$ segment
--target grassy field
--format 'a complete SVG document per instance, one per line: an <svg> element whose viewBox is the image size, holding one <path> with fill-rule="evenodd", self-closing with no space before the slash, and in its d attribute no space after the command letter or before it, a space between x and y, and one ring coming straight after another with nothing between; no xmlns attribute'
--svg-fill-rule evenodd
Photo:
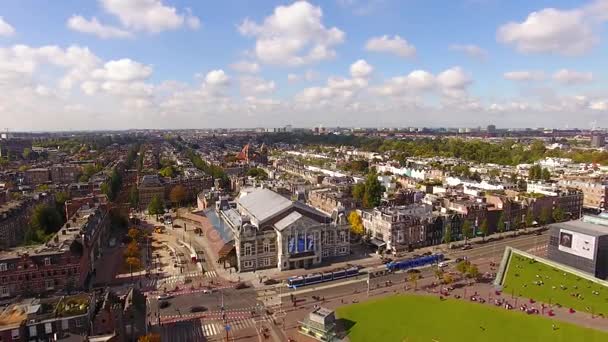
<svg viewBox="0 0 608 342"><path fill-rule="evenodd" d="M608 289L602 285L553 267L513 253L506 273L504 292L530 298L547 303L558 303L564 307L586 312L592 310L596 314L601 313L608 318Z"/></svg>
<svg viewBox="0 0 608 342"><path fill-rule="evenodd" d="M452 341L481 342L515 342L554 341L575 342L579 341L592 342L608 341L608 333L559 322L537 315L528 315L516 310L511 311L501 308L461 300L449 299L442 301L436 296L405 296L399 295L342 307L337 310L337 315L347 330L351 342L367 341L448 342ZM553 322L558 327L555 331L552 326Z"/></svg>

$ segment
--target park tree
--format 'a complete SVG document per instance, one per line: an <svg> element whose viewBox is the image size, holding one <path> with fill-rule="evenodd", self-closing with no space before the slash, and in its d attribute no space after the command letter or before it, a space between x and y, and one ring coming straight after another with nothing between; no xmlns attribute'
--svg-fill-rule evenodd
<svg viewBox="0 0 608 342"><path fill-rule="evenodd" d="M183 202L186 197L186 191L184 187L180 184L174 186L171 190L169 197L171 201L175 205L179 205Z"/></svg>
<svg viewBox="0 0 608 342"><path fill-rule="evenodd" d="M449 273L444 273L442 277L442 282L447 285L450 284L454 282L454 280L453 276Z"/></svg>
<svg viewBox="0 0 608 342"><path fill-rule="evenodd" d="M379 206L381 202L381 196L384 191L383 187L379 181L376 173L372 171L367 177L365 183L365 192L363 198L363 206L367 208L371 208Z"/></svg>
<svg viewBox="0 0 608 342"><path fill-rule="evenodd" d="M22 155L23 159L28 160L29 160L32 153L32 150L29 148L24 148Z"/></svg>
<svg viewBox="0 0 608 342"><path fill-rule="evenodd" d="M456 270L463 276L465 276L470 265L470 262L466 260L463 260L456 264Z"/></svg>
<svg viewBox="0 0 608 342"><path fill-rule="evenodd" d="M473 282L477 280L480 274L477 266L473 264L471 264L467 267L466 272L466 276L467 278L472 280Z"/></svg>
<svg viewBox="0 0 608 342"><path fill-rule="evenodd" d="M170 165L163 168L159 171L159 174L163 177L173 178L175 172L174 171L174 167L171 165Z"/></svg>
<svg viewBox="0 0 608 342"><path fill-rule="evenodd" d="M452 228L450 223L446 224L444 233L443 238L443 243L448 244L451 242L452 242Z"/></svg>
<svg viewBox="0 0 608 342"><path fill-rule="evenodd" d="M545 181L547 181L551 180L551 175L550 171L546 168L543 168L541 174L541 179Z"/></svg>
<svg viewBox="0 0 608 342"><path fill-rule="evenodd" d="M416 291L417 289L417 285L418 281L421 277L420 273L416 272L411 272L409 273L408 274L408 280L413 286Z"/></svg>
<svg viewBox="0 0 608 342"><path fill-rule="evenodd" d="M362 236L364 233L364 228L361 217L360 216L356 211L352 211L349 215L348 217L348 221L350 225L351 231L354 234L358 236Z"/></svg>
<svg viewBox="0 0 608 342"><path fill-rule="evenodd" d="M543 208L542 208L539 219L539 222L543 225L549 224L551 219L551 210L549 207L545 207Z"/></svg>
<svg viewBox="0 0 608 342"><path fill-rule="evenodd" d="M512 224L513 229L516 230L520 228L521 224L521 216L518 214L513 217Z"/></svg>
<svg viewBox="0 0 608 342"><path fill-rule="evenodd" d="M438 281L441 281L445 273L443 269L440 267L436 267L434 270L434 274Z"/></svg>
<svg viewBox="0 0 608 342"><path fill-rule="evenodd" d="M462 225L462 232L465 242L466 243L469 238L472 237L472 233L473 233L472 229L472 225L470 221L467 219L465 219Z"/></svg>
<svg viewBox="0 0 608 342"><path fill-rule="evenodd" d="M553 211L552 215L554 222L560 222L564 220L565 218L565 213L562 208L558 206Z"/></svg>
<svg viewBox="0 0 608 342"><path fill-rule="evenodd" d="M525 219L525 226L528 227L532 227L534 223L535 217L534 219L534 214L532 208L529 208L526 214Z"/></svg>
<svg viewBox="0 0 608 342"><path fill-rule="evenodd" d="M500 236L503 232L504 232L506 224L505 223L504 212L501 212L497 224L497 230Z"/></svg>
<svg viewBox="0 0 608 342"><path fill-rule="evenodd" d="M131 187L129 195L129 201L130 205L132 208L136 208L138 206L139 202L139 193L136 185L135 184Z"/></svg>
<svg viewBox="0 0 608 342"><path fill-rule="evenodd" d="M358 183L353 186L352 193L353 198L358 201L362 201L365 191L365 184L363 183Z"/></svg>
<svg viewBox="0 0 608 342"><path fill-rule="evenodd" d="M45 204L41 204L36 206L31 217L30 224L33 229L37 231L47 235L52 234L58 231L61 226L63 225L63 221L61 215L58 210L54 206L50 206Z"/></svg>
<svg viewBox="0 0 608 342"><path fill-rule="evenodd" d="M486 239L484 238L488 235L489 231L489 224L487 218L484 218L481 225L480 226L480 230L483 235L482 235L484 240Z"/></svg>
<svg viewBox="0 0 608 342"><path fill-rule="evenodd" d="M154 196L150 202L147 209L148 209L148 213L151 215L155 215L158 220L158 215L163 214L164 212L163 204L159 197L158 196Z"/></svg>

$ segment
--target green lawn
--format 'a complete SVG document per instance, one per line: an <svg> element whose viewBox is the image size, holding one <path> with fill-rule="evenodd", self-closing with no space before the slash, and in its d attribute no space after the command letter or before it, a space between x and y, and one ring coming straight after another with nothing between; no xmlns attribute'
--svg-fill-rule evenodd
<svg viewBox="0 0 608 342"><path fill-rule="evenodd" d="M461 300L449 299L442 301L436 296L427 296L399 295L376 300L368 301L338 308L337 315L348 330L348 336L351 342L386 341L463 342L502 342L532 342L536 341L593 342L608 341L608 333L598 331L560 322L536 315L528 315L516 310L509 311L503 308ZM553 322L557 325L557 331L552 328Z"/></svg>
<svg viewBox="0 0 608 342"><path fill-rule="evenodd" d="M602 313L608 318L608 288L602 285L553 267L517 254L513 254L510 260L504 284L504 293L513 293L547 303L558 303L562 306L580 311L587 311L588 307L596 314ZM534 284L540 281L545 284L540 285ZM592 291L597 291L600 295L594 295ZM572 296L572 294L580 295L580 297Z"/></svg>

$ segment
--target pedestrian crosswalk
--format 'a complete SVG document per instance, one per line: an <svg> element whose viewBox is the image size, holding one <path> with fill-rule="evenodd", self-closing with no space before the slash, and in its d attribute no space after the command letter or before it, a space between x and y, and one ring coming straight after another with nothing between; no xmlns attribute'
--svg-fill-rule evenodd
<svg viewBox="0 0 608 342"><path fill-rule="evenodd" d="M216 271L208 271L204 273L204 277L207 278L214 278L218 277L218 275Z"/></svg>
<svg viewBox="0 0 608 342"><path fill-rule="evenodd" d="M208 337L217 335L225 332L228 325L230 331L236 331L255 326L255 322L253 318L238 318L236 319L230 319L225 323L218 321L208 322L210 321L204 321L202 324L203 335Z"/></svg>

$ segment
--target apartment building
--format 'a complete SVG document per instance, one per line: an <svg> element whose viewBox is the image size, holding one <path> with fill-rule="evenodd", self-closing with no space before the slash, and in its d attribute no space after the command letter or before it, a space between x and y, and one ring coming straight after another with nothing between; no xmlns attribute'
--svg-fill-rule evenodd
<svg viewBox="0 0 608 342"><path fill-rule="evenodd" d="M393 252L399 252L406 251L410 249L428 245L427 238L427 227L433 224L435 220L433 213L432 206L424 204L411 204L413 205L388 207L378 207L371 210L357 210L362 219L363 224L366 234L370 236L371 242L381 250L389 250Z"/></svg>
<svg viewBox="0 0 608 342"><path fill-rule="evenodd" d="M313 190L308 193L307 199L307 203L311 206L327 214L343 210L347 213L356 208L356 201L347 193L339 191L336 191L330 188L323 189Z"/></svg>
<svg viewBox="0 0 608 342"><path fill-rule="evenodd" d="M81 168L76 165L71 165L54 165L49 168L50 172L50 178L53 183L60 184L69 184L77 181L81 173Z"/></svg>
<svg viewBox="0 0 608 342"><path fill-rule="evenodd" d="M144 175L141 179L138 186L139 200L139 205L142 210L145 210L154 197L158 197L162 201L164 202L166 189L164 184L161 179L158 175Z"/></svg>
<svg viewBox="0 0 608 342"><path fill-rule="evenodd" d="M582 191L584 196L583 203L583 207L600 211L606 209L606 199L608 195L608 182L599 182L563 179L558 182L561 187L574 188Z"/></svg>
<svg viewBox="0 0 608 342"><path fill-rule="evenodd" d="M89 280L91 274L95 269L95 264L102 252L101 247L108 240L109 216L106 208L100 205L90 207L85 205L77 211L59 231L46 244L23 247L19 247L0 252L0 298L51 293L60 290L66 290L82 288Z"/></svg>
<svg viewBox="0 0 608 342"><path fill-rule="evenodd" d="M37 185L49 182L50 180L50 172L48 168L33 168L25 171L24 174L24 183L28 185Z"/></svg>
<svg viewBox="0 0 608 342"><path fill-rule="evenodd" d="M26 230L28 229L31 215L35 207L40 204L49 204L54 202L54 195L46 193L39 193L17 200L10 200L0 205L0 250L6 249L17 245L23 242Z"/></svg>

